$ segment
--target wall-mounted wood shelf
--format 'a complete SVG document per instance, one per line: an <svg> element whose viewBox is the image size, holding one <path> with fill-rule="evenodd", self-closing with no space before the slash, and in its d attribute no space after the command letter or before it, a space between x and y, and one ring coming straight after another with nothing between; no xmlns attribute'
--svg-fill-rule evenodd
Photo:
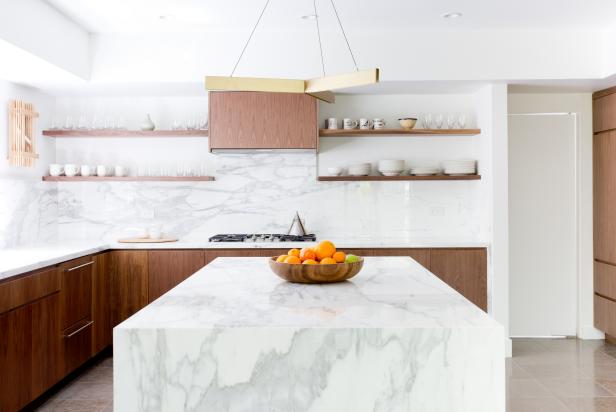
<svg viewBox="0 0 616 412"><path fill-rule="evenodd" d="M94 138L117 137L199 137L208 137L208 130L156 130L152 131L130 130L102 130L44 130L42 135L52 137L82 137Z"/></svg>
<svg viewBox="0 0 616 412"><path fill-rule="evenodd" d="M409 175L397 176L319 176L317 181L427 181L450 180L480 180L482 176L474 174L476 175L440 175L418 176Z"/></svg>
<svg viewBox="0 0 616 412"><path fill-rule="evenodd" d="M371 129L367 130L353 129L319 129L319 137L365 137L372 136L395 135L435 136L471 136L481 134L481 129L413 129L409 130L401 129Z"/></svg>
<svg viewBox="0 0 616 412"><path fill-rule="evenodd" d="M129 182L144 181L165 182L188 181L214 181L216 177L210 176L132 176L120 177L110 176L106 177L90 176L86 177L82 176L75 176L71 177L67 176L43 176L42 180L50 182L78 182L89 181L93 182L98 181L108 181Z"/></svg>

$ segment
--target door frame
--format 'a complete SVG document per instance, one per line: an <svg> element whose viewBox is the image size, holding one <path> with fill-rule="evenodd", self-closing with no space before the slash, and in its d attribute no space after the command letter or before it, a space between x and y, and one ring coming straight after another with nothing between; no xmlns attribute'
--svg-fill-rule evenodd
<svg viewBox="0 0 616 412"><path fill-rule="evenodd" d="M576 336L580 336L581 300L581 285L582 281L581 277L583 272L581 257L582 244L580 235L582 222L580 211L581 207L581 199L580 190L582 177L581 175L580 136L581 134L579 116L577 112L532 112L530 113L508 113L507 117L536 116L571 116L573 120L574 136L574 173L575 177L574 182L574 197L575 195L574 210L575 219L574 226L574 232L576 249L575 254L575 307L575 326ZM567 338L571 336L557 336L551 335L549 336L509 336L512 338L522 338L526 337L539 338ZM510 301L510 317L511 315L511 299Z"/></svg>

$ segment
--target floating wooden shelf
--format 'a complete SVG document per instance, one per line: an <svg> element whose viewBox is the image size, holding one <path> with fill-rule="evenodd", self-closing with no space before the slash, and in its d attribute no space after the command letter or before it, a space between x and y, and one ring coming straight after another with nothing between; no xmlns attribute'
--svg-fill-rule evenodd
<svg viewBox="0 0 616 412"><path fill-rule="evenodd" d="M52 137L89 137L94 138L117 137L208 137L208 130L156 130L152 131L130 130L106 130L44 130L42 135Z"/></svg>
<svg viewBox="0 0 616 412"><path fill-rule="evenodd" d="M406 135L429 136L453 136L457 135L468 136L477 135L481 133L481 129L413 129L409 130L401 129L371 129L367 130L353 129L319 129L319 136L324 137L347 137L352 136L363 137L379 135Z"/></svg>
<svg viewBox="0 0 616 412"><path fill-rule="evenodd" d="M90 176L86 177L82 176L76 176L72 177L66 176L43 176L42 180L52 182L63 182L104 181L114 181L125 182L146 181L167 182L184 181L214 181L216 177L210 176L166 176L138 176L116 177L112 176L106 177Z"/></svg>
<svg viewBox="0 0 616 412"><path fill-rule="evenodd" d="M474 174L476 175L441 175L419 176L406 175L404 176L333 176L319 176L317 181L415 181L457 180L480 180L482 176Z"/></svg>

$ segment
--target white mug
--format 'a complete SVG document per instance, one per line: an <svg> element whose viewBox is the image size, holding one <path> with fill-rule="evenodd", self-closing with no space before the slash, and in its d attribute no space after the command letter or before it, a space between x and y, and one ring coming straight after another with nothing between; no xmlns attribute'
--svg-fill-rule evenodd
<svg viewBox="0 0 616 412"><path fill-rule="evenodd" d="M114 169L115 175L115 176L120 177L126 176L128 173L128 171L126 167L120 165L116 165Z"/></svg>
<svg viewBox="0 0 616 412"><path fill-rule="evenodd" d="M373 128L376 129L381 129L385 128L386 124L386 122L382 119L378 118L374 118L376 119L373 119Z"/></svg>
<svg viewBox="0 0 616 412"><path fill-rule="evenodd" d="M66 164L64 167L65 175L71 177L78 175L80 169L78 165L72 164Z"/></svg>
<svg viewBox="0 0 616 412"><path fill-rule="evenodd" d="M80 170L81 172L81 176L87 177L93 175L94 173L94 168L89 165L81 165Z"/></svg>
<svg viewBox="0 0 616 412"><path fill-rule="evenodd" d="M107 167L104 165L98 165L96 168L96 172L97 176L102 177L103 177L107 175Z"/></svg>
<svg viewBox="0 0 616 412"><path fill-rule="evenodd" d="M374 123L370 120L366 118L361 118L359 121L359 128L363 130L371 129L373 124Z"/></svg>
<svg viewBox="0 0 616 412"><path fill-rule="evenodd" d="M354 129L358 126L358 122L349 118L344 118L343 121L343 129Z"/></svg>
<svg viewBox="0 0 616 412"><path fill-rule="evenodd" d="M64 172L64 166L60 164L50 164L49 167L49 174L52 176L61 176Z"/></svg>
<svg viewBox="0 0 616 412"><path fill-rule="evenodd" d="M330 130L338 129L338 123L337 118L328 118L326 122L326 125L327 129L332 129Z"/></svg>

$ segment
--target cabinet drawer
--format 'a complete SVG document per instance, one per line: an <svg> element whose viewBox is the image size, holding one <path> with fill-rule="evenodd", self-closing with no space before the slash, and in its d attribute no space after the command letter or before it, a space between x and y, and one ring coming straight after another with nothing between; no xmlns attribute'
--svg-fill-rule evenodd
<svg viewBox="0 0 616 412"><path fill-rule="evenodd" d="M62 332L63 348L64 373L68 374L80 366L90 358L91 353L93 321L89 319L84 319L76 323Z"/></svg>
<svg viewBox="0 0 616 412"><path fill-rule="evenodd" d="M63 330L72 326L77 322L85 318L90 318L91 313L92 291L92 277L94 265L94 260L89 256L82 258L73 260L65 263L60 266L61 280L61 326Z"/></svg>
<svg viewBox="0 0 616 412"><path fill-rule="evenodd" d="M616 266L596 261L594 263L594 291L598 294L616 300Z"/></svg>
<svg viewBox="0 0 616 412"><path fill-rule="evenodd" d="M0 313L3 313L41 298L57 292L60 288L59 276L55 267L46 269L12 280L0 283Z"/></svg>

